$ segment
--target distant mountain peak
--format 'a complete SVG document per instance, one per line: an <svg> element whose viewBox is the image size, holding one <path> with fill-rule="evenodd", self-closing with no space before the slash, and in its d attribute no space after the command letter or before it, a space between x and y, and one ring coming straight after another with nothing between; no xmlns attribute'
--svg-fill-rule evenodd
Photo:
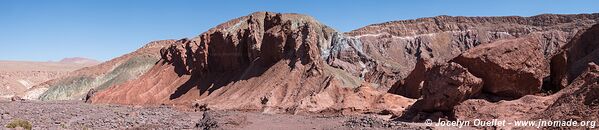
<svg viewBox="0 0 599 130"><path fill-rule="evenodd" d="M61 63L69 63L80 64L93 65L101 63L102 62L93 59L81 57L71 57L69 58L65 58L59 61Z"/></svg>

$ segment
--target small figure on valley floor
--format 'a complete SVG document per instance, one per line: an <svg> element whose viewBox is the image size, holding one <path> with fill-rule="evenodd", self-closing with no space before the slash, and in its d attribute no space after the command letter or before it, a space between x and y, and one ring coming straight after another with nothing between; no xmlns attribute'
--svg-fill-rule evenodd
<svg viewBox="0 0 599 130"><path fill-rule="evenodd" d="M11 99L11 101L14 101L12 102L17 101L23 101L25 100L18 96L13 96Z"/></svg>
<svg viewBox="0 0 599 130"><path fill-rule="evenodd" d="M219 127L218 122L217 122L215 117L216 115L217 114L211 111L205 111L202 118L196 125L197 128L202 128L200 129L208 130L212 129L217 128Z"/></svg>

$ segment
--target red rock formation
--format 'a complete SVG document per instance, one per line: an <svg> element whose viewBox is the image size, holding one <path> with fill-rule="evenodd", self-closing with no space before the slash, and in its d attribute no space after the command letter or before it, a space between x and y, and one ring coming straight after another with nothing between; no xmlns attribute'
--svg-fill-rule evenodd
<svg viewBox="0 0 599 130"><path fill-rule="evenodd" d="M537 42L542 49L542 53L548 60L580 30L588 28L597 22L599 14L561 15L548 15L550 14L527 17L519 17L515 16L499 17L464 17L442 16L409 20L395 21L371 25L346 33L346 35L359 39L363 47L363 52L373 59L374 63L366 64L365 70L369 70L364 75L365 81L380 84L383 88L392 86L396 81L406 78L412 71L416 63L418 58L429 58L434 61L444 62L452 59L464 51L479 45L490 43L504 39L511 39L525 36L538 41Z"/></svg>
<svg viewBox="0 0 599 130"><path fill-rule="evenodd" d="M482 99L472 99L464 101L459 105L454 107L454 118L462 120L473 120L478 119L483 120L504 119L509 121L528 120L547 120L556 121L573 119L579 121L597 121L597 109L596 105L597 99L597 85L596 81L599 80L599 67L593 63L591 63L586 71L582 74L570 85L564 89L554 94L547 96L528 95L518 99L509 101L489 102ZM508 127L502 127L505 129L511 129Z"/></svg>
<svg viewBox="0 0 599 130"><path fill-rule="evenodd" d="M483 89L485 91L500 96L517 98L526 95L540 92L543 81L543 78L549 75L548 64L544 58L541 48L535 40L520 38L518 39L508 40L504 40L488 44L478 46L465 52L452 60L468 69L473 74L478 77L482 78L485 83Z"/></svg>
<svg viewBox="0 0 599 130"><path fill-rule="evenodd" d="M437 65L430 70L426 72L424 83L422 90L422 99L418 100L415 105L416 106L423 111L451 111L455 105L480 93L483 85L483 80L469 73L467 69L463 67L458 64L452 62L447 64L441 65Z"/></svg>
<svg viewBox="0 0 599 130"><path fill-rule="evenodd" d="M599 77L599 66L594 63L589 63L587 69L582 72L573 82L558 94L559 98L543 112L536 116L536 118L540 119L557 121L562 120L568 120L570 119L578 121L599 121L599 83L598 85Z"/></svg>
<svg viewBox="0 0 599 130"><path fill-rule="evenodd" d="M434 61L429 60L431 59L421 58L423 59L418 59L418 60L414 69L406 78L406 79L398 81L396 84L394 84L388 92L391 93L401 95L409 98L413 98L417 99L421 97L421 90L424 84L424 80L428 77L426 77L426 72L427 72L435 65Z"/></svg>
<svg viewBox="0 0 599 130"><path fill-rule="evenodd" d="M147 105L170 104L189 105L193 102L215 109L257 110L270 113L335 112L349 113L358 112L389 112L400 115L404 108L413 103L415 99L408 99L400 96L382 93L373 89L384 90L393 84L398 85L388 92L416 94L410 96L416 98L425 95L420 101L425 111L449 111L454 106L478 93L484 80L483 90L493 94L515 98L538 92L542 84L542 79L548 75L547 61L579 30L589 27L599 18L599 14L571 15L545 15L530 17L452 17L444 16L414 20L392 22L373 25L344 34L335 31L310 17L296 14L278 14L259 12L221 24L194 38L180 40L160 51L161 60L147 72L137 79L113 86L104 91L97 92L91 99L92 103L109 103ZM432 63L442 63L455 58L455 62L431 68ZM417 69L413 71L417 59L431 59L428 63L423 60ZM406 82L394 82L407 76ZM441 87L445 91L438 91Z"/></svg>
<svg viewBox="0 0 599 130"><path fill-rule="evenodd" d="M599 78L599 67L593 63L597 53L595 50L598 41L595 37L597 30L599 26L596 25L591 28L581 32L571 41L565 46L563 51L551 59L551 79L557 93L547 96L542 96L528 95L516 100L508 101L490 102L479 99L474 99L468 100L455 107L454 112L455 118L466 120L479 119L488 120L500 118L510 120L551 120L555 121L571 119L581 121L598 120L597 109L597 93L599 93L596 82ZM579 69L582 65L587 66L586 70ZM570 78L577 77L574 79Z"/></svg>
<svg viewBox="0 0 599 130"><path fill-rule="evenodd" d="M337 85L333 85L326 87L324 91L309 97L301 102L298 108L299 112L312 112L329 113L333 114L335 113L352 114L370 112L381 112L381 114L387 114L382 112L388 112L388 114L401 115L408 106L414 103L415 100L392 94L390 94L378 91L368 85L363 85L357 88L344 88ZM331 81L335 83L339 81Z"/></svg>
<svg viewBox="0 0 599 130"><path fill-rule="evenodd" d="M92 103L109 103L155 105L160 104L177 104L188 105L194 102L204 104L213 109L259 110L272 113L309 111L318 112L329 110L353 110L360 111L372 110L369 106L383 100L378 100L382 97L390 97L382 94L354 88L362 84L358 77L338 68L331 67L325 60L335 58L353 49L345 47L351 46L344 37L330 28L321 24L312 18L307 16L294 14L279 14L259 12L224 23L194 38L180 40L175 44L161 51L162 60L139 79L109 88L105 91L99 92L92 98ZM402 99L391 103L403 102L402 104L390 105L379 105L384 107L407 106L411 99ZM311 103L326 104L324 108L309 107ZM346 101L343 97L349 98L353 97L366 99ZM367 60L366 56L361 56L359 60ZM372 95L365 98L357 95Z"/></svg>
<svg viewBox="0 0 599 130"><path fill-rule="evenodd" d="M586 30L580 31L580 33L574 37L572 41L565 45L563 51L557 55L552 58L551 63L552 74L551 79L553 84L557 89L561 89L565 87L573 80L581 74L584 70L587 64L591 62L599 62L599 50L596 49L599 47L599 40L597 36L599 35L599 25L594 25L593 27Z"/></svg>

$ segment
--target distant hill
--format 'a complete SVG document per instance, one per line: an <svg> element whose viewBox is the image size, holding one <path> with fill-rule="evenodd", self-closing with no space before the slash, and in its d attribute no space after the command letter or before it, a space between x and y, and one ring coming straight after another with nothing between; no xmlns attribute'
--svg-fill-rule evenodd
<svg viewBox="0 0 599 130"><path fill-rule="evenodd" d="M69 63L80 64L91 65L95 65L101 63L101 62L96 60L87 58L79 57L73 57L71 58L65 58L59 61L61 63Z"/></svg>
<svg viewBox="0 0 599 130"><path fill-rule="evenodd" d="M13 96L21 93L35 85L55 78L61 77L75 70L85 67L91 66L97 64L97 61L89 59L79 58L73 58L70 60L61 60L61 62L45 62L23 61L0 61L0 98L9 98Z"/></svg>

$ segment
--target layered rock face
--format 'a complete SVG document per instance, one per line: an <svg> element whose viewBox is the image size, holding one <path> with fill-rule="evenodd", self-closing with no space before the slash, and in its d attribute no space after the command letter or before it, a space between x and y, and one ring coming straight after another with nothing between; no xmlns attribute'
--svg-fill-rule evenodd
<svg viewBox="0 0 599 130"><path fill-rule="evenodd" d="M100 64L76 70L66 75L42 83L34 86L19 96L28 99L53 100L71 100L84 98L90 89L94 89L99 91L113 85L122 83L129 80L135 79L145 72L159 60L159 50L162 48L174 43L174 40L162 40L148 43L148 44L134 52L121 56ZM80 61L75 59L73 60L65 60L65 62L70 61Z"/></svg>
<svg viewBox="0 0 599 130"><path fill-rule="evenodd" d="M501 17L463 17L441 16L429 18L423 18L412 20L395 21L371 25L346 33L346 35L359 39L362 44L363 50L374 62L366 65L363 70L368 70L363 74L365 81L379 84L384 87L390 87L397 81L407 77L414 68L418 58L428 58L442 63L452 59L463 52L476 46L493 42L504 39L511 39L526 36L532 36L530 40L536 40L540 47L543 54L547 60L553 56L563 46L580 30L588 28L597 22L599 14L580 14L578 15L541 15L530 17L519 17L515 16ZM397 83L395 87L399 87Z"/></svg>
<svg viewBox="0 0 599 130"><path fill-rule="evenodd" d="M138 79L112 87L105 91L99 92L92 98L92 103L109 103L154 105L161 104L189 104L193 102L205 104L214 109L228 109L257 110L276 113L319 112L353 110L373 110L373 104L382 103L380 111L387 108L397 112L411 103L410 99L403 99L375 91L369 91L368 87L356 87L364 85L359 77L351 74L362 72L359 68L352 68L354 63L364 63L370 60L366 55L362 55L361 48L355 39L348 38L308 16L293 14L284 14L259 12L226 22L192 39L181 39L175 44L161 51L162 59L148 72ZM389 98L399 100L393 100L394 105L385 105ZM348 60L357 61L352 63L344 62ZM370 95L365 97L357 95ZM352 97L356 98L346 102Z"/></svg>

